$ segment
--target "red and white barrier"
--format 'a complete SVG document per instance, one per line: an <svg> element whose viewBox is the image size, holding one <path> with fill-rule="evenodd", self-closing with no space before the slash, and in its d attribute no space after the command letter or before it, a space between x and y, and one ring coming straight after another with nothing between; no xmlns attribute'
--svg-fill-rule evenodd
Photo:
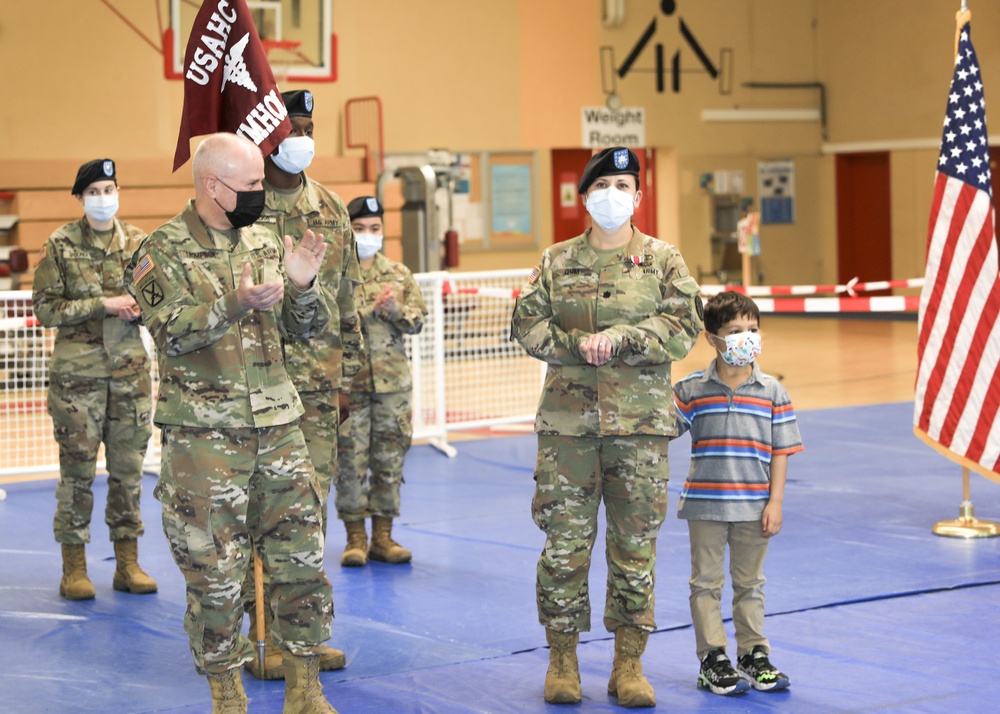
<svg viewBox="0 0 1000 714"><path fill-rule="evenodd" d="M483 297L488 297L513 300L517 298L521 291L520 289L509 290L511 289L484 287L459 287L449 280L444 280L442 293L446 299L449 294L470 295L475 295Z"/></svg>
<svg viewBox="0 0 1000 714"><path fill-rule="evenodd" d="M919 305L919 296L884 296L866 297L858 296L857 293L888 289L921 288L925 278L860 283L856 278L843 285L753 286L749 287L706 285L701 286L701 294L707 298L728 290L753 296L762 313L858 313L881 312L915 312ZM459 286L447 279L443 284L442 293L446 299L450 294L475 296L511 300L516 299L521 291L491 287ZM847 297L784 298L774 300L772 296L814 295L824 293L847 294Z"/></svg>
<svg viewBox="0 0 1000 714"><path fill-rule="evenodd" d="M11 330L40 327L40 324L37 318L33 316L27 317L0 318L0 330Z"/></svg>
<svg viewBox="0 0 1000 714"><path fill-rule="evenodd" d="M761 313L864 313L887 312L916 312L919 306L920 296L886 296L864 297L853 297L787 298L782 299L762 298L755 300Z"/></svg>
<svg viewBox="0 0 1000 714"><path fill-rule="evenodd" d="M829 293L838 294L846 293L852 297L861 292L871 292L879 290L911 288L922 288L924 284L924 278L919 278L885 281L874 281L861 283L855 278L843 285L804 285L782 286L753 286L747 287L739 286L701 285L701 291L704 296L711 296L727 291L733 291L753 297L760 297L823 294Z"/></svg>

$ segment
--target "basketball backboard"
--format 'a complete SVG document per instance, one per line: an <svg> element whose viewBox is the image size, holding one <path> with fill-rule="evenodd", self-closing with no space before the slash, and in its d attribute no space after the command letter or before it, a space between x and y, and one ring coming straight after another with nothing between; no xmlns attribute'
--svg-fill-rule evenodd
<svg viewBox="0 0 1000 714"><path fill-rule="evenodd" d="M337 80L336 63L336 40L332 26L332 0L247 0L246 4L252 15L276 79L280 83L284 80L304 82L333 81ZM193 23L203 4L197 0L170 0L170 25L164 36L165 60L165 76L170 79L182 79L184 56ZM225 0L203 0L207 3L229 5Z"/></svg>

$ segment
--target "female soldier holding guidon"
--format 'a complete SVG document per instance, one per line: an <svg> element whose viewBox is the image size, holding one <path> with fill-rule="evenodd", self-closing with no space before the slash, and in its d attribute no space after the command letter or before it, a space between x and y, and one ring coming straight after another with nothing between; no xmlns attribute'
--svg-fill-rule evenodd
<svg viewBox="0 0 1000 714"><path fill-rule="evenodd" d="M656 537L667 511L667 443L678 434L670 397L672 361L685 357L703 328L699 289L676 247L641 233L629 220L641 200L638 157L626 147L613 147L596 154L586 166L578 187L593 224L583 235L546 249L513 309L512 334L529 354L549 364L535 422L538 443L532 515L547 538L537 566L536 594L539 617L551 649L544 690L546 702L571 703L582 701L576 651L580 633L591 630L588 575L602 499L606 508L608 577L604 626L615 635L615 655L608 691L624 707L654 706L656 697L638 661L654 628L654 589Z"/></svg>

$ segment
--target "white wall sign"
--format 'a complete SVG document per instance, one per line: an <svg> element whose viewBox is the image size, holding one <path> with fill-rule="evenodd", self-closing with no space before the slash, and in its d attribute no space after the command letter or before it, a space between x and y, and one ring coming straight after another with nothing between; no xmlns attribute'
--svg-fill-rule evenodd
<svg viewBox="0 0 1000 714"><path fill-rule="evenodd" d="M645 147L645 109L638 107L623 107L616 111L600 106L582 108L582 146L590 148L602 148L613 146Z"/></svg>

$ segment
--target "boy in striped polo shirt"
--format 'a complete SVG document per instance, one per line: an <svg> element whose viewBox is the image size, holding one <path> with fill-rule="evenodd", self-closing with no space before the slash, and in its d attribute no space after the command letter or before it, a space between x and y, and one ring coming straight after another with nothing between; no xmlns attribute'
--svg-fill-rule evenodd
<svg viewBox="0 0 1000 714"><path fill-rule="evenodd" d="M763 564L770 538L780 532L788 456L803 449L792 405L785 389L776 379L761 372L754 359L761 353L758 306L749 297L729 290L710 299L704 309L705 337L718 354L706 369L690 374L673 387L680 431L691 430L692 463L679 500L678 517L688 520L692 567L689 599L700 666L698 686L720 695L741 693L751 686L764 692L788 688L790 680L769 662L770 646L762 631L764 615ZM733 591L733 619L737 643L737 673L726 654L726 635L720 606L726 546L730 549L730 569Z"/></svg>

